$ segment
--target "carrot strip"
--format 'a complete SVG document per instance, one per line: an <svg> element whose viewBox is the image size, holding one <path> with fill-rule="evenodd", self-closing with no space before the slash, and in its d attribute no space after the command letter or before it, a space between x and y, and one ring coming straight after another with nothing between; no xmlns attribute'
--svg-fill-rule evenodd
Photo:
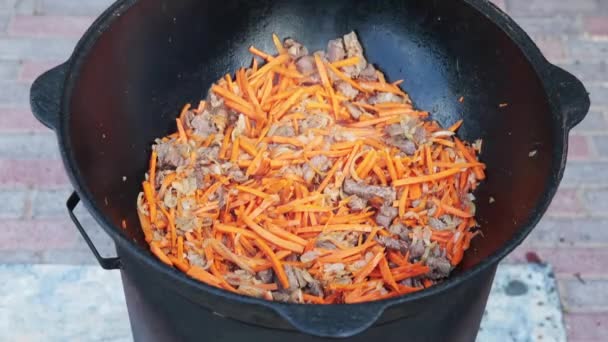
<svg viewBox="0 0 608 342"><path fill-rule="evenodd" d="M260 57L265 60L268 61L270 61L275 58L269 54L262 51L258 49L254 46L250 46L249 51L251 53L256 56Z"/></svg>
<svg viewBox="0 0 608 342"><path fill-rule="evenodd" d="M262 240L256 237L254 240L256 244L260 249L269 259L272 265L272 267L279 281L284 289L288 289L290 286L289 281L286 274L283 266L277 256L267 244Z"/></svg>
<svg viewBox="0 0 608 342"><path fill-rule="evenodd" d="M433 181L438 180L452 176L458 173L462 172L462 168L453 168L444 171L438 172L432 175L427 175L423 176L406 178L398 180L393 182L393 186L401 186L421 183Z"/></svg>
<svg viewBox="0 0 608 342"><path fill-rule="evenodd" d="M360 270L356 273L354 280L355 283L358 282L362 281L375 269L378 264L384 257L384 248L381 248L376 254L371 261L367 264Z"/></svg>
<svg viewBox="0 0 608 342"><path fill-rule="evenodd" d="M262 238L266 240L275 245L293 252L302 253L303 251L303 247L293 242L285 240L271 233L267 230L254 222L250 217L245 216L241 218L245 224L255 232Z"/></svg>

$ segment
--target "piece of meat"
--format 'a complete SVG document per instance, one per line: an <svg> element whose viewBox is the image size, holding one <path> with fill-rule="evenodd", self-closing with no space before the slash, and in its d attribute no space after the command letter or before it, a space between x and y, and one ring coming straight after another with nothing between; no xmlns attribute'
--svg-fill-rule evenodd
<svg viewBox="0 0 608 342"><path fill-rule="evenodd" d="M295 59L308 55L308 49L303 45L297 41L291 38L287 38L284 42L284 46L287 50L288 54L294 59Z"/></svg>
<svg viewBox="0 0 608 342"><path fill-rule="evenodd" d="M328 42L327 49L327 57L330 62L333 62L344 59L346 55L346 53L343 39L339 38L337 39L331 40Z"/></svg>
<svg viewBox="0 0 608 342"><path fill-rule="evenodd" d="M196 115L191 121L190 125L193 129L193 133L197 135L206 137L210 135L210 134L214 134L218 132L217 127L213 123L211 119L211 114L207 112L202 113L204 114Z"/></svg>
<svg viewBox="0 0 608 342"><path fill-rule="evenodd" d="M266 291L255 286L251 285L240 285L237 290L240 293L248 296L260 298L264 298L266 293Z"/></svg>
<svg viewBox="0 0 608 342"><path fill-rule="evenodd" d="M333 250L337 248L332 242L325 240L317 240L315 244L315 247L323 249Z"/></svg>
<svg viewBox="0 0 608 342"><path fill-rule="evenodd" d="M290 302L291 300L291 298L289 294L287 293L277 291L273 291L275 292L272 292L273 301L284 302Z"/></svg>
<svg viewBox="0 0 608 342"><path fill-rule="evenodd" d="M419 145L423 144L427 141L428 137L428 133L423 127L419 126L415 129L413 136L413 139L416 144Z"/></svg>
<svg viewBox="0 0 608 342"><path fill-rule="evenodd" d="M404 254L408 251L409 247L409 245L406 241L389 237L385 236L378 236L377 238L376 236L376 241L382 246L388 249L393 250L399 251Z"/></svg>
<svg viewBox="0 0 608 342"><path fill-rule="evenodd" d="M410 254L410 260L414 260L420 258L424 254L425 250L426 249L423 241L421 240L417 240L416 242L411 245L409 250Z"/></svg>
<svg viewBox="0 0 608 342"><path fill-rule="evenodd" d="M447 224L441 220L437 218L433 217L429 217L428 223L432 228L440 230L447 228Z"/></svg>
<svg viewBox="0 0 608 342"><path fill-rule="evenodd" d="M410 237L409 236L409 231L405 225L399 222L399 223L394 224L389 227L389 232L394 235L396 235L402 240L408 243L408 246L411 241Z"/></svg>
<svg viewBox="0 0 608 342"><path fill-rule="evenodd" d="M384 227L387 228L392 224L392 220L398 215L398 209L394 207L390 206L392 205L383 204L378 211L377 215L376 216L376 221L379 225Z"/></svg>
<svg viewBox="0 0 608 342"><path fill-rule="evenodd" d="M182 155L178 147L174 141L170 141L164 142L158 140L156 145L154 147L157 153L158 160L157 165L159 169L174 169L187 163L187 158Z"/></svg>
<svg viewBox="0 0 608 342"><path fill-rule="evenodd" d="M384 186L368 185L362 182L357 182L350 179L344 180L343 190L346 194L351 195L356 195L360 197L368 200L374 197L379 197L383 199L387 203L393 204L391 203L396 200L396 192L393 187Z"/></svg>
<svg viewBox="0 0 608 342"><path fill-rule="evenodd" d="M303 164L302 167L303 177L306 182L310 184L316 175L316 173L314 169L308 164Z"/></svg>
<svg viewBox="0 0 608 342"><path fill-rule="evenodd" d="M349 102L344 102L343 104L346 108L350 114L352 118L356 119L360 119L359 118L363 112L362 110L361 110L356 106Z"/></svg>
<svg viewBox="0 0 608 342"><path fill-rule="evenodd" d="M193 111L195 110L188 110L184 115L182 119L182 125L186 128L192 128L191 126L191 122L197 114Z"/></svg>
<svg viewBox="0 0 608 342"><path fill-rule="evenodd" d="M394 136L390 138L385 141L390 145L398 148L404 153L409 156L411 156L415 154L416 150L416 144L413 142L402 136Z"/></svg>
<svg viewBox="0 0 608 342"><path fill-rule="evenodd" d="M302 74L310 74L317 71L315 61L313 56L308 55L300 58L295 62L297 71L301 73Z"/></svg>
<svg viewBox="0 0 608 342"><path fill-rule="evenodd" d="M303 253L300 257L300 261L304 263L312 262L313 261L317 259L320 254L319 251L315 250L310 250L310 251Z"/></svg>
<svg viewBox="0 0 608 342"><path fill-rule="evenodd" d="M345 73L352 78L357 78L362 70L364 70L367 65L367 61L363 55L363 49L361 45L355 32L351 32L348 34L344 35L343 39L345 48L347 53L347 57L351 58L354 57L359 57L359 61L357 65L346 67L344 69Z"/></svg>
<svg viewBox="0 0 608 342"><path fill-rule="evenodd" d="M269 269L258 272L257 273L257 277L261 282L266 283L270 283L273 281L274 273L272 269L271 268Z"/></svg>
<svg viewBox="0 0 608 342"><path fill-rule="evenodd" d="M391 102L389 103L405 103L405 102L404 98L395 94L387 92L381 92L369 98L368 102L373 105L378 104Z"/></svg>
<svg viewBox="0 0 608 342"><path fill-rule="evenodd" d="M316 114L309 114L305 119L301 120L299 120L299 126L301 130L301 132L304 132L309 129L314 128L323 128L327 126L330 122L330 120L327 116Z"/></svg>
<svg viewBox="0 0 608 342"><path fill-rule="evenodd" d="M352 100L353 99L359 94L359 91L352 86L348 83L342 81L338 81L340 82L337 82L336 89L343 95Z"/></svg>
<svg viewBox="0 0 608 342"><path fill-rule="evenodd" d="M310 165L314 170L322 172L325 172L330 169L331 165L331 163L329 159L324 155L316 155L310 159Z"/></svg>
<svg viewBox="0 0 608 342"><path fill-rule="evenodd" d="M292 125L278 125L275 127L270 127L268 136L276 136L291 137L295 136L295 131Z"/></svg>
<svg viewBox="0 0 608 342"><path fill-rule="evenodd" d="M352 195L354 196L351 196L349 201L347 205L351 210L356 211L360 211L366 208L367 206L367 201L360 197L356 195Z"/></svg>
<svg viewBox="0 0 608 342"><path fill-rule="evenodd" d="M440 279L448 277L452 269L451 263L446 257L442 256L431 256L426 259L426 264L431 270L427 276L432 279Z"/></svg>
<svg viewBox="0 0 608 342"><path fill-rule="evenodd" d="M316 280L313 280L315 281L309 283L307 288L309 293L315 296L322 297L324 296L324 293L323 288L320 282Z"/></svg>
<svg viewBox="0 0 608 342"><path fill-rule="evenodd" d="M236 182L238 183L242 183L246 182L249 178L242 170L237 167L234 167L229 170L227 175Z"/></svg>
<svg viewBox="0 0 608 342"><path fill-rule="evenodd" d="M286 276L287 276L289 283L289 288L292 289L300 288L297 276L296 275L293 267L289 265L285 265L284 267Z"/></svg>
<svg viewBox="0 0 608 342"><path fill-rule="evenodd" d="M207 95L206 104L208 104L210 109L217 108L223 106L224 106L224 101L222 97L217 96L214 92L210 90Z"/></svg>
<svg viewBox="0 0 608 342"><path fill-rule="evenodd" d="M376 81L378 80L378 76L376 72L376 68L370 63L368 63L366 67L361 71L358 78L366 81Z"/></svg>

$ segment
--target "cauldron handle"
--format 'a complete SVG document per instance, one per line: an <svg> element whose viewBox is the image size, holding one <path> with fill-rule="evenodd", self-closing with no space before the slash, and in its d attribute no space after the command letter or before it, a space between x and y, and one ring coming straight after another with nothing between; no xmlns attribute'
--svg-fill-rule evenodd
<svg viewBox="0 0 608 342"><path fill-rule="evenodd" d="M117 269L121 267L121 263L119 257L106 258L101 256L94 244L76 217L73 211L77 205L81 201L77 193L74 191L67 201L66 205L69 213L70 217L74 223L89 247L98 261L102 268L108 270Z"/></svg>
<svg viewBox="0 0 608 342"><path fill-rule="evenodd" d="M61 102L68 64L66 62L47 71L38 77L32 84L30 94L30 103L34 116L42 123L49 128L55 130L59 123Z"/></svg>
<svg viewBox="0 0 608 342"><path fill-rule="evenodd" d="M308 305L284 304L274 308L277 312L299 331L308 334L321 337L332 338L347 338L358 334L368 329L378 320L385 310L387 305L381 302L369 302L364 304L338 305L319 305L319 310L310 311Z"/></svg>
<svg viewBox="0 0 608 342"><path fill-rule="evenodd" d="M549 93L552 98L560 108L564 118L564 123L567 130L571 129L583 120L590 108L590 100L589 95L585 87L580 80L570 73L560 67L550 64L546 70L546 83L549 89Z"/></svg>

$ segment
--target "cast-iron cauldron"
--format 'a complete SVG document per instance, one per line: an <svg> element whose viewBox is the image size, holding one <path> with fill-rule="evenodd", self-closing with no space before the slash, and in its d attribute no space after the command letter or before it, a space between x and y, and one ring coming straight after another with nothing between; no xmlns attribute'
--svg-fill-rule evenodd
<svg viewBox="0 0 608 342"><path fill-rule="evenodd" d="M35 117L56 132L65 166L75 190L67 205L74 221L104 269L121 269L134 337L140 341L304 341L351 337L351 341L369 341L376 338L386 341L474 341L498 262L524 240L546 210L560 182L565 166L569 130L585 117L590 104L583 84L570 74L546 61L531 39L505 14L485 0L281 1L133 0L114 3L91 27L78 44L69 60L39 77L32 86L31 101ZM477 191L477 216L483 230L450 280L420 292L393 299L362 304L321 306L277 303L233 294L198 282L164 265L149 253L136 216L136 200L146 168L152 140L175 130L174 119L182 104L200 100L214 80L250 62L249 45L271 51L271 33L297 38L312 50L323 49L327 41L356 29L368 55L392 80L402 79L416 106L431 112L432 118L447 126L462 118L465 122L459 133L467 140L483 139L482 159L487 165L487 179ZM72 212L80 199L115 242L118 257L101 257ZM127 229L120 229L122 219L126 219Z"/></svg>

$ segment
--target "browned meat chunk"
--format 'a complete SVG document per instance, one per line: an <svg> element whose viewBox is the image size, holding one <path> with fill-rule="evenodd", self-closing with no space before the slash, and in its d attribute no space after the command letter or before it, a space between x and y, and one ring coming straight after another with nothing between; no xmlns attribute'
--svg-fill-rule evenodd
<svg viewBox="0 0 608 342"><path fill-rule="evenodd" d="M392 225L392 221L398 214L398 209L389 205L385 204L383 204L378 211L376 218L376 222L380 225L386 228L390 227L391 223Z"/></svg>
<svg viewBox="0 0 608 342"><path fill-rule="evenodd" d="M410 251L410 259L412 260L419 259L424 254L425 250L426 249L423 241L421 240L417 240L416 242L412 244L409 251Z"/></svg>
<svg viewBox="0 0 608 342"><path fill-rule="evenodd" d="M394 224L389 227L389 232L390 230L391 234L397 235L400 239L408 243L408 246L410 242L409 231L406 226L401 223L397 223L395 224Z"/></svg>
<svg viewBox="0 0 608 342"><path fill-rule="evenodd" d="M388 139L387 138L387 143L398 148L407 155L410 156L415 154L416 150L416 146L413 142L402 136L395 136Z"/></svg>
<svg viewBox="0 0 608 342"><path fill-rule="evenodd" d="M305 119L301 120L299 120L299 124L301 131L302 132L306 132L306 130L313 128L322 128L328 125L330 121L329 120L327 116L320 115L314 114L310 114L312 115L308 115Z"/></svg>
<svg viewBox="0 0 608 342"><path fill-rule="evenodd" d="M368 63L366 67L361 71L358 78L367 81L377 81L378 79L378 75L377 75L375 67L370 63Z"/></svg>
<svg viewBox="0 0 608 342"><path fill-rule="evenodd" d="M304 56L300 58L299 58L296 63L296 68L300 73L305 74L311 73L316 70L316 66L315 64L314 57L310 56Z"/></svg>
<svg viewBox="0 0 608 342"><path fill-rule="evenodd" d="M196 115L191 121L190 125L193 129L194 134L201 136L209 136L210 134L214 134L218 132L217 127L213 124L211 116L208 112L206 112L200 115Z"/></svg>
<svg viewBox="0 0 608 342"><path fill-rule="evenodd" d="M405 100L401 97L395 94L386 92L381 92L371 97L368 101L371 105L391 102L392 103L405 103Z"/></svg>
<svg viewBox="0 0 608 342"><path fill-rule="evenodd" d="M246 182L249 178L242 170L237 167L233 167L235 168L231 168L228 172L228 176L236 182L238 183L242 183Z"/></svg>
<svg viewBox="0 0 608 342"><path fill-rule="evenodd" d="M391 187L384 186L368 185L364 183L355 181L350 179L346 179L344 183L343 189L346 194L352 195L356 195L362 198L366 199L370 199L374 197L379 197L383 199L387 203L391 203L396 200L396 191Z"/></svg>
<svg viewBox="0 0 608 342"><path fill-rule="evenodd" d="M384 236L380 236L376 238L377 242L382 246L388 249L399 251L404 254L408 251L409 245L407 242L402 240Z"/></svg>
<svg viewBox="0 0 608 342"><path fill-rule="evenodd" d="M344 104L351 116L355 119L359 119L359 118L363 112L362 110L361 110L356 106L349 102L344 102Z"/></svg>
<svg viewBox="0 0 608 342"><path fill-rule="evenodd" d="M356 195L352 195L350 199L348 205L348 207L352 210L356 211L360 211L366 208L367 206L367 201Z"/></svg>
<svg viewBox="0 0 608 342"><path fill-rule="evenodd" d="M284 42L284 46L287 50L288 54L293 58L295 59L308 55L308 51L306 47L300 43L293 39L289 38L287 38Z"/></svg>
<svg viewBox="0 0 608 342"><path fill-rule="evenodd" d="M339 92L345 96L350 99L354 99L359 93L360 92L348 83L344 82L338 82L336 87Z"/></svg>
<svg viewBox="0 0 608 342"><path fill-rule="evenodd" d="M359 57L359 62L357 65L346 67L344 68L346 74L352 77L358 77L363 69L367 66L367 62L363 54L363 49L361 45L355 32L351 32L343 37L344 41L344 45L346 49L347 55L349 58L354 57Z"/></svg>
<svg viewBox="0 0 608 342"><path fill-rule="evenodd" d="M427 276L432 279L439 279L448 277L452 269L451 264L447 258L443 256L431 256L426 259L426 264L431 270Z"/></svg>
<svg viewBox="0 0 608 342"><path fill-rule="evenodd" d="M174 169L181 165L185 165L186 161L186 157L182 155L178 147L172 141L162 142L158 141L154 148L156 150L158 158L158 162L157 166L161 169Z"/></svg>
<svg viewBox="0 0 608 342"><path fill-rule="evenodd" d="M275 128L273 132L268 134L268 136L276 136L291 137L295 136L295 131L292 125L282 125Z"/></svg>
<svg viewBox="0 0 608 342"><path fill-rule="evenodd" d="M307 288L309 293L315 296L323 297L324 295L323 287L319 281L316 280L308 284L308 288Z"/></svg>
<svg viewBox="0 0 608 342"><path fill-rule="evenodd" d="M310 159L310 165L315 171L326 172L331 166L331 164L329 160L326 156L322 155L317 155Z"/></svg>
<svg viewBox="0 0 608 342"><path fill-rule="evenodd" d="M418 126L415 130L413 135L413 139L415 143L419 145L425 143L427 140L428 139L427 132L423 127Z"/></svg>
<svg viewBox="0 0 608 342"><path fill-rule="evenodd" d="M433 217L429 217L429 218L428 222L431 227L438 230L445 229L447 226L447 224L441 220L437 218Z"/></svg>
<svg viewBox="0 0 608 342"><path fill-rule="evenodd" d="M257 278L264 283L271 283L273 280L274 274L272 269L266 269L268 270L261 271L257 273Z"/></svg>
<svg viewBox="0 0 608 342"><path fill-rule="evenodd" d="M344 41L340 38L337 39L328 41L327 52L327 57L330 62L333 62L344 59L346 55L345 47L344 45Z"/></svg>

